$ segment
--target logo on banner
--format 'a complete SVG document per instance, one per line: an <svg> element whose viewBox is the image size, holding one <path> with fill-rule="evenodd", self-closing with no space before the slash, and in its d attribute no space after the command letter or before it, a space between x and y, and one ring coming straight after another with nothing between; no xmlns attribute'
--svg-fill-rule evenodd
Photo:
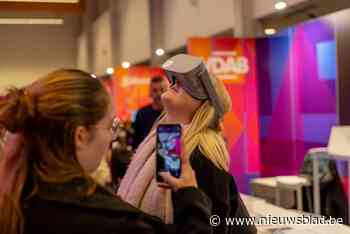
<svg viewBox="0 0 350 234"><path fill-rule="evenodd" d="M238 80L249 72L249 65L248 58L244 56L238 56L235 51L214 51L208 59L206 63L207 68L209 72L214 74L220 78L224 80Z"/></svg>
<svg viewBox="0 0 350 234"><path fill-rule="evenodd" d="M121 83L121 87L124 88L126 88L130 86L136 86L149 85L150 81L150 78L148 77L141 77L125 76L122 81Z"/></svg>

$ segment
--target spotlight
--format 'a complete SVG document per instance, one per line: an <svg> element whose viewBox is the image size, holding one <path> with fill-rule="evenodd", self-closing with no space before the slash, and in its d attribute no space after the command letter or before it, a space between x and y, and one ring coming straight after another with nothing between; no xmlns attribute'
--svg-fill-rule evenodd
<svg viewBox="0 0 350 234"><path fill-rule="evenodd" d="M112 75L114 73L114 69L111 67L110 67L106 69L107 74Z"/></svg>
<svg viewBox="0 0 350 234"><path fill-rule="evenodd" d="M130 62L125 61L122 63L122 67L125 69L128 69L130 66Z"/></svg>
<svg viewBox="0 0 350 234"><path fill-rule="evenodd" d="M264 31L265 34L268 35L272 35L276 34L276 29L272 28L266 28Z"/></svg>
<svg viewBox="0 0 350 234"><path fill-rule="evenodd" d="M163 53L165 53L163 49L159 48L155 51L156 55L161 56L165 54Z"/></svg>
<svg viewBox="0 0 350 234"><path fill-rule="evenodd" d="M283 10L288 6L286 2L282 1L280 1L276 3L275 4L274 6L276 10Z"/></svg>

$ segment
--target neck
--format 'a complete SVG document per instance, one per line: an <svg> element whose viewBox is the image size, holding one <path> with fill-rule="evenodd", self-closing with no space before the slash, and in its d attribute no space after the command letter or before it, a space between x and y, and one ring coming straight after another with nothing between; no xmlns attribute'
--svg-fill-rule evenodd
<svg viewBox="0 0 350 234"><path fill-rule="evenodd" d="M156 103L152 103L152 108L157 111L162 111L163 108L162 105Z"/></svg>
<svg viewBox="0 0 350 234"><path fill-rule="evenodd" d="M174 123L178 123L183 125L187 125L191 123L191 118L189 117L176 117L170 114L168 114L167 117L167 122Z"/></svg>

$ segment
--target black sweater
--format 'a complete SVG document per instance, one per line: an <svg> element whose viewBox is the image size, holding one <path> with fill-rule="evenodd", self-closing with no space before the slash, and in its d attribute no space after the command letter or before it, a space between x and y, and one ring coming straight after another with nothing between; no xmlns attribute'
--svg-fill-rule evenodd
<svg viewBox="0 0 350 234"><path fill-rule="evenodd" d="M212 214L220 217L222 224L214 228L214 233L217 234L235 233L244 234L255 234L257 231L254 225L250 226L237 226L239 225L227 226L225 223L225 218L228 217L232 218L235 217L244 217L248 218L249 214L240 197L234 178L227 172L216 167L197 147L190 156L191 165L195 172L199 188L206 193L211 200L213 205Z"/></svg>
<svg viewBox="0 0 350 234"><path fill-rule="evenodd" d="M181 189L174 194L175 220L175 225L166 225L159 219L144 213L99 187L93 195L86 197L78 195L77 191L82 187L75 182L62 185L49 185L42 189L43 193L38 194L31 198L23 201L22 204L25 224L24 229L24 234L89 234L117 234L121 233L125 234L182 233L196 234L203 233L213 233L208 221L211 214L211 203L207 196L199 190L194 188L189 188Z"/></svg>

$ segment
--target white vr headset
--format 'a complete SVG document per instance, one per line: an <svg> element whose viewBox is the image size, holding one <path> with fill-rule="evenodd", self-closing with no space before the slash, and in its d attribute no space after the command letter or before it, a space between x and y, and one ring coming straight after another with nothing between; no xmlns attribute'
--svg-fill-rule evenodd
<svg viewBox="0 0 350 234"><path fill-rule="evenodd" d="M167 60L162 66L170 85L174 85L177 79L179 81L181 86L189 95L198 100L209 100L215 109L216 113L219 118L223 117L224 111L222 104L219 102L218 95L215 89L214 84L214 78L209 74L203 61L201 58L184 54L179 54Z"/></svg>

